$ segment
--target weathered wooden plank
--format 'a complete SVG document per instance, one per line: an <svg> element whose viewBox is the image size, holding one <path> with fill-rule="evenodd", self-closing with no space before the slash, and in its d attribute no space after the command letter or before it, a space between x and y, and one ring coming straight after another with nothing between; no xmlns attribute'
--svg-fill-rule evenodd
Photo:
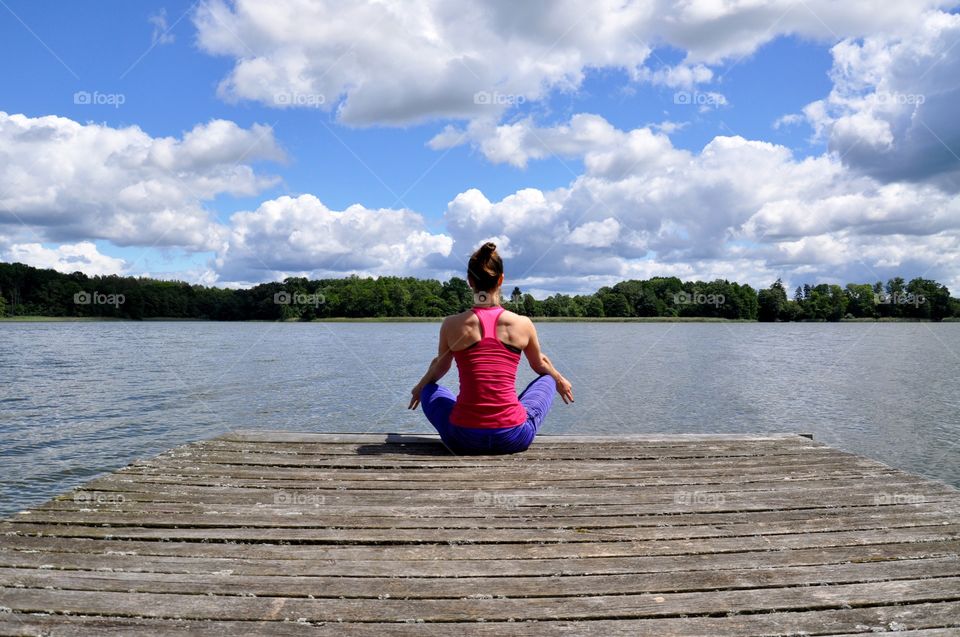
<svg viewBox="0 0 960 637"><path fill-rule="evenodd" d="M173 529L161 531L155 529L78 527L42 525L32 529L22 524L21 535L31 531L38 537L83 538L109 540L151 540L164 544L173 541L193 542L199 546L190 550L196 555L210 554L208 546L219 544L238 549L237 553L251 557L268 557L287 554L294 550L275 543L298 543L295 554L299 559L379 560L483 559L507 550L514 559L538 559L548 557L575 557L681 555L711 553L878 544L913 541L929 542L960 538L960 524L863 530L726 537L650 539L635 541L592 539L586 542L511 542L478 544L471 541L442 543L407 541L394 541L378 544L360 544L348 534L319 541L310 530L282 529L220 529L215 533L194 529Z"/></svg>
<svg viewBox="0 0 960 637"><path fill-rule="evenodd" d="M424 528L402 529L341 528L303 528L299 526L237 526L203 527L92 525L10 523L0 526L0 532L66 537L203 541L279 542L319 544L393 545L446 543L501 544L599 543L681 541L708 539L737 539L745 545L758 540L780 546L797 532L837 534L855 532L868 536L875 532L884 533L902 529L913 529L946 538L960 537L960 523L949 524L944 518L936 518L925 522L921 520L911 523L907 520L881 525L865 526L856 520L843 524L831 520L825 524L813 522L799 530L792 522L759 530L751 525L615 528L529 529L466 529Z"/></svg>
<svg viewBox="0 0 960 637"><path fill-rule="evenodd" d="M871 460L829 458L825 459L806 458L796 461L778 461L772 464L747 461L721 465L713 463L684 463L680 464L646 463L565 463L554 466L534 463L510 468L509 475L513 480L522 481L530 479L549 480L607 478L614 476L624 478L652 478L668 476L690 477L694 476L725 477L766 475L772 478L800 472L846 473L853 472L890 474L901 473ZM253 472L259 475L310 477L318 479L378 480L401 479L412 481L456 479L486 480L504 478L504 468L486 465L447 467L426 467L418 465L397 470L392 468L338 467L311 467L229 464L225 463L141 461L120 470L118 474L151 472L156 473L194 472L231 475L236 471Z"/></svg>
<svg viewBox="0 0 960 637"><path fill-rule="evenodd" d="M219 486L279 489L287 488L298 489L358 490L374 492L419 491L477 491L477 481L411 482L400 480L388 482L368 480L356 481L320 481L310 478L297 479L249 478L202 475L156 475L133 473L123 473L92 484L91 486L106 484L163 484L193 486ZM746 491L762 491L782 488L787 484L796 488L812 488L864 484L881 485L885 482L905 483L901 473L874 473L865 475L851 472L844 475L827 477L810 474L792 479L742 481L733 476L721 481L688 480L676 479L638 481L618 479L599 479L584 481L567 480L562 482L530 480L522 482L524 489L550 490L565 489L573 490L622 488L641 489L692 487ZM483 489L487 491L516 489L517 481L484 481ZM925 484L921 481L910 481L916 484Z"/></svg>
<svg viewBox="0 0 960 637"><path fill-rule="evenodd" d="M302 469L295 467L277 467L268 469L238 465L191 463L187 465L157 465L137 464L118 470L117 475L229 478L252 478L278 480L304 480L361 486L371 484L401 482L424 488L443 488L443 484L482 480L487 484L503 483L514 487L518 481L536 486L559 485L566 483L586 485L609 483L614 481L657 484L715 483L749 483L778 480L827 479L841 479L858 476L890 476L902 473L892 469L881 468L845 462L828 464L767 467L742 467L725 471L692 468L678 469L669 472L653 469L611 472L602 470L591 471L588 467L557 467L552 471L528 471L518 468L510 472L510 480L505 480L502 471L477 469L466 474L461 471L429 471L418 469L400 472L392 471L337 471Z"/></svg>
<svg viewBox="0 0 960 637"><path fill-rule="evenodd" d="M456 497L495 490L490 484L473 482L442 483L435 489L422 489L418 483L395 482L389 485L371 485L359 490L349 489L344 485L306 480L270 482L251 480L194 480L174 477L158 478L125 473L106 476L86 483L85 490L119 490L143 492L165 492L172 489L187 488L274 489L278 487L295 490L319 490L352 493L360 490L363 498L371 501L378 496L402 496L413 494L427 498ZM889 488L905 490L916 487L918 493L931 493L952 494L954 490L907 474L898 473L885 475L852 476L844 479L796 480L777 480L749 484L726 482L696 486L703 492L743 493L762 492L809 491L835 489L853 490L868 488L879 494ZM628 491L649 494L675 493L680 489L687 489L688 485L618 482L614 481L615 490L601 484L600 491L593 483L583 486L567 482L537 487L524 483L505 483L506 491L536 497L541 495L574 496L584 494L593 497Z"/></svg>
<svg viewBox="0 0 960 637"><path fill-rule="evenodd" d="M476 543L638 541L655 539L729 537L772 535L801 532L807 533L920 527L949 525L957 516L936 513L920 515L898 515L866 518L855 516L802 520L779 520L758 524L753 522L739 523L688 525L586 525L574 523L564 526L540 527L509 527L477 525L469 527L442 527L409 524L402 526L360 526L344 521L321 525L301 518L237 519L231 522L198 515L186 520L156 518L149 520L121 517L112 521L91 519L51 521L26 518L19 521L24 533L35 533L47 526L86 527L95 529L95 537L102 537L117 528L122 538L126 529L135 529L137 533L152 529L157 533L135 536L139 538L163 536L163 529L172 530L168 537L181 539L180 530L190 530L192 538L237 539L237 532L244 538L260 536L253 529L304 531L311 542L318 543L349 540L358 544L395 544L421 542L471 542ZM59 535L62 530L58 527L45 529L43 534ZM69 536L77 537L71 529Z"/></svg>
<svg viewBox="0 0 960 637"><path fill-rule="evenodd" d="M520 508L508 506L441 506L419 507L389 506L342 506L326 504L322 507L266 503L257 504L208 501L180 502L112 500L113 493L103 493L103 499L98 501L98 495L93 492L78 492L76 496L82 496L82 501L71 498L51 501L36 510L114 510L131 512L197 512L208 515L243 511L297 515L309 510L316 514L347 518L395 518L425 520L438 526L447 521L454 525L457 518L469 519L481 516L486 519L499 519L504 522L526 519L546 520L555 519L576 523L576 518L593 517L662 517L668 524L687 515L757 515L782 513L786 516L802 516L826 509L848 514L881 512L890 507L942 507L944 511L953 510L957 504L956 496L928 496L919 504L878 504L876 497L862 496L859 501L849 500L843 504L818 502L800 503L777 500L770 503L754 502L728 507L691 506L684 504L606 505L564 505Z"/></svg>
<svg viewBox="0 0 960 637"><path fill-rule="evenodd" d="M322 508L302 508L292 511L279 507L252 510L248 507L233 507L190 512L128 509L41 509L23 512L9 520L15 523L126 525L165 527L294 526L351 528L406 529L412 528L429 529L440 527L447 529L514 529L684 527L707 525L734 530L748 525L753 533L772 533L776 529L787 528L806 531L821 527L839 530L845 525L856 525L860 528L875 528L883 526L911 526L954 521L960 513L960 502L899 505L862 510L840 508L728 513L682 513L673 515L623 516L538 516L450 518L440 521L435 519L391 516L330 515Z"/></svg>
<svg viewBox="0 0 960 637"><path fill-rule="evenodd" d="M207 637L231 637L244 634L298 636L305 634L328 636L353 635L370 637L419 635L433 637L442 635L539 637L543 635L631 637L662 637L666 635L682 635L686 637L716 637L723 635L742 637L769 637L773 635L830 635L841 637L840 633L862 635L907 635L913 637L955 637L956 628L937 628L944 626L957 627L960 603L943 602L833 610L790 612L718 617L666 618L647 620L601 620L588 622L546 621L423 623L345 623L204 621L50 615L0 614L0 634L52 634L65 637L87 637L91 635L171 634ZM856 633L845 632L856 628Z"/></svg>
<svg viewBox="0 0 960 637"><path fill-rule="evenodd" d="M0 586L73 590L224 595L270 597L445 599L470 598L480 592L487 597L552 597L707 591L885 581L953 576L960 576L960 557L948 558L792 567L759 568L643 574L542 577L480 577L432 578L396 576L392 577L313 577L282 575L183 574L16 568L0 568Z"/></svg>
<svg viewBox="0 0 960 637"><path fill-rule="evenodd" d="M591 452L590 448L582 450L572 449L561 454L537 457L532 454L528 456L521 454L494 456L396 453L388 454L317 454L247 453L224 451L192 451L188 450L172 452L158 458L162 463L200 461L225 464L320 467L328 466L349 467L411 466L422 467L453 467L490 466L511 467L517 465L528 467L542 465L546 467L565 462L601 462L613 465L655 463L659 465L676 464L696 460L699 465L722 466L745 461L774 465L783 461L799 462L804 459L841 461L849 455L824 447L759 454L731 451L725 455L705 456L693 451L678 451L668 455L642 449L607 455L600 452Z"/></svg>
<svg viewBox="0 0 960 637"><path fill-rule="evenodd" d="M308 547L271 546L267 552L261 546L252 557L248 547L231 544L192 544L125 541L17 537L8 539L12 550L0 549L0 565L10 567L74 570L98 570L139 572L256 575L345 576L367 577L398 576L452 578L465 576L529 576L594 575L671 572L677 570L677 556L637 556L517 559L495 555L473 559L411 560L374 559L349 561L314 557ZM960 540L928 541L783 550L765 550L683 555L683 566L686 571L793 566L811 566L844 563L868 563L907 559L955 558L960 553ZM204 554L192 553L198 546L203 548Z"/></svg>
<svg viewBox="0 0 960 637"><path fill-rule="evenodd" d="M956 497L945 487L907 483L849 489L840 487L804 490L787 488L754 492L671 489L657 493L644 489L575 494L558 492L500 491L430 492L405 492L371 495L364 492L334 491L319 489L274 489L157 485L124 485L109 489L83 490L61 498L77 502L110 501L127 503L142 502L176 502L212 505L288 506L293 507L327 507L332 514L350 514L379 515L385 510L388 514L415 515L420 512L475 517L477 513L503 509L513 516L535 510L576 508L579 513L613 514L666 513L812 508L825 506L866 506L898 501L932 502L940 500L955 501Z"/></svg>
<svg viewBox="0 0 960 637"><path fill-rule="evenodd" d="M144 617L228 620L232 619L296 621L302 617L310 621L403 621L446 622L464 620L507 621L511 619L573 620L619 618L644 618L787 610L837 609L888 603L893 599L903 603L960 601L960 577L941 577L865 583L685 593L630 594L563 597L487 598L481 590L474 598L452 600L352 599L312 599L281 597L247 597L6 588L0 588L0 603L17 612L40 612L48 608L57 608L64 612Z"/></svg>

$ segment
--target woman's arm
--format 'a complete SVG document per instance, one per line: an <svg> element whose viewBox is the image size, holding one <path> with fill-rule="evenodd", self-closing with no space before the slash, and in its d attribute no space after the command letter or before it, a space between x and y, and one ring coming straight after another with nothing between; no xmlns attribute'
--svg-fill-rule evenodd
<svg viewBox="0 0 960 637"><path fill-rule="evenodd" d="M453 358L453 354L449 347L446 332L447 322L445 319L441 326L437 356L431 362L427 371L415 387L411 390L412 396L408 409L416 409L420 402L420 395L424 387L428 384L436 382L442 378L449 370L451 366Z"/></svg>
<svg viewBox="0 0 960 637"><path fill-rule="evenodd" d="M564 402L568 404L574 401L571 383L557 371L550 360L541 350L535 327L532 321L528 320L529 340L524 352L533 371L539 374L550 375L556 381L557 390Z"/></svg>

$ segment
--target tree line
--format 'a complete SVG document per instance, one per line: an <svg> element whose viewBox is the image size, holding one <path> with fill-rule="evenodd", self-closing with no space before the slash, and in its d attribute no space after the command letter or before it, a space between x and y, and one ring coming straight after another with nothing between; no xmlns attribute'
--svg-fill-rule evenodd
<svg viewBox="0 0 960 637"><path fill-rule="evenodd" d="M447 281L390 276L375 278L352 276L336 279L288 278L281 282L262 283L247 289L228 289L140 277L88 276L80 272L66 274L50 269L39 269L19 263L0 263L0 316L98 317L132 319L166 318L220 320L309 320L330 318L405 317L439 317L462 311L473 305L473 295L465 280L456 276ZM503 301L506 308L531 317L698 317L769 321L823 320L894 318L938 320L960 316L960 300L951 297L948 289L938 282L918 277L906 283L901 277L871 284L826 284L798 286L791 298L780 279L761 291L729 280L683 281L675 277L654 277L648 280L627 280L586 295L555 294L541 300L515 287Z"/></svg>

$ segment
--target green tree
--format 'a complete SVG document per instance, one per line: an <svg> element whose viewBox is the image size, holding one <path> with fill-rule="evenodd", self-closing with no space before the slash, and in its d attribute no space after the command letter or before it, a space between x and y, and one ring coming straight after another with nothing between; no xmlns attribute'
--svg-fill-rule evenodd
<svg viewBox="0 0 960 637"><path fill-rule="evenodd" d="M602 301L595 295L588 297L585 306L585 311L584 316L595 318L602 317L604 316L604 307Z"/></svg>
<svg viewBox="0 0 960 637"><path fill-rule="evenodd" d="M945 286L932 280L920 278L915 278L908 283L905 289L906 293L905 300L905 314L912 317L939 321L951 314L951 303L949 291Z"/></svg>
<svg viewBox="0 0 960 637"><path fill-rule="evenodd" d="M449 281L443 284L443 292L442 296L447 306L447 314L459 313L468 309L473 305L473 295L472 291L469 287L466 280L458 277L452 277Z"/></svg>
<svg viewBox="0 0 960 637"><path fill-rule="evenodd" d="M869 284L855 284L851 283L846 286L846 292L848 299L848 312L858 318L873 318L877 316L877 309L876 298L873 286Z"/></svg>
<svg viewBox="0 0 960 637"><path fill-rule="evenodd" d="M522 308L523 308L522 313L526 316L531 317L539 315L538 308L538 303L532 295L528 293L523 296Z"/></svg>
<svg viewBox="0 0 960 637"><path fill-rule="evenodd" d="M781 319L781 315L786 308L787 302L787 295L781 279L778 278L768 289L761 290L758 296L758 320L768 322L776 321Z"/></svg>
<svg viewBox="0 0 960 637"><path fill-rule="evenodd" d="M517 313L523 313L523 293L519 287L514 287L509 300L510 302L510 309Z"/></svg>
<svg viewBox="0 0 960 637"><path fill-rule="evenodd" d="M629 304L625 296L622 294L614 292L609 292L602 295L601 300L603 307L603 312L606 317L627 317L631 315Z"/></svg>

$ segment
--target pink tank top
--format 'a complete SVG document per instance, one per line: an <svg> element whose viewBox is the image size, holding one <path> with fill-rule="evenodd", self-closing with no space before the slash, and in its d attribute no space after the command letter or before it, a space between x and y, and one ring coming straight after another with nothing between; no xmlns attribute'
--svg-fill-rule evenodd
<svg viewBox="0 0 960 637"><path fill-rule="evenodd" d="M520 352L503 344L498 338L496 329L497 321L505 308L499 307L473 307L473 311L480 321L481 340L466 349L454 352L460 379L460 392L448 419L454 425L473 428L505 428L523 424L527 417L525 409L518 401L515 385Z"/></svg>

